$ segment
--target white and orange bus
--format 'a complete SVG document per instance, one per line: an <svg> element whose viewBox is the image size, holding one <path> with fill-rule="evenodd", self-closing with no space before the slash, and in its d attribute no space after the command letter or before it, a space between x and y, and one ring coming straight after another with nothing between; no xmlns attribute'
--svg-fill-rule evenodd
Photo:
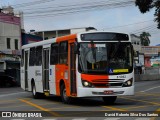
<svg viewBox="0 0 160 120"><path fill-rule="evenodd" d="M63 103L69 103L76 97L102 97L105 102L110 103L114 103L117 97L123 95L134 95L134 80L133 57L133 48L131 42L130 36L129 34L113 32L97 31L91 32L86 32L64 36L29 44L22 46L22 52L21 75L21 86L24 90L28 91L32 91L33 97L38 98L42 95L54 95L61 96Z"/></svg>

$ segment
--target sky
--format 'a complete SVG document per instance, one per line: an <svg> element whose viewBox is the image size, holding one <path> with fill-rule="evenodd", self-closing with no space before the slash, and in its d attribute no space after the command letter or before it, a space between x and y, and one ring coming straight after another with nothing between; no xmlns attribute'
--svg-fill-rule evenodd
<svg viewBox="0 0 160 120"><path fill-rule="evenodd" d="M39 31L64 29L84 27L94 27L99 30L113 31L120 32L135 33L133 34L139 35L143 32L149 32L151 35L150 39L151 43L150 45L153 46L159 44L160 44L160 29L157 29L157 24L154 20L154 9L149 12L144 14L140 13L139 9L135 6L134 1L135 0L113 0L115 1L107 0L71 0L0 0L0 7L9 5L13 7L15 11L19 11L23 12L24 18L23 16L24 24L24 29L28 32L31 30Z"/></svg>

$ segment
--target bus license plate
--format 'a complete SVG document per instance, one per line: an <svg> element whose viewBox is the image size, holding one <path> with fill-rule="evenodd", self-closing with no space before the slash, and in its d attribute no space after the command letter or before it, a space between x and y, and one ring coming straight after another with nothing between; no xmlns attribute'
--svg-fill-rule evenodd
<svg viewBox="0 0 160 120"><path fill-rule="evenodd" d="M113 94L113 90L107 90L103 92L105 93L103 94Z"/></svg>

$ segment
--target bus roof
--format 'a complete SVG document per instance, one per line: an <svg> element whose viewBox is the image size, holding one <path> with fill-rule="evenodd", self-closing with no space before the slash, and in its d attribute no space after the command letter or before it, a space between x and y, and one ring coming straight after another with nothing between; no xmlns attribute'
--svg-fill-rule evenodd
<svg viewBox="0 0 160 120"><path fill-rule="evenodd" d="M63 36L59 37L46 40L42 41L29 44L22 46L22 49L26 49L27 48L39 46L49 44L56 42L61 42L62 41L69 40L77 38L79 39L80 35L86 33L100 33L104 32L105 33L106 32L111 33L109 32L114 33L119 33L126 34L130 36L128 33L122 32L108 31L88 31L86 32L85 32L74 34ZM130 40L130 37L129 38Z"/></svg>
<svg viewBox="0 0 160 120"><path fill-rule="evenodd" d="M25 45L22 46L22 49L26 49L27 48L39 46L48 44L56 42L56 40L57 39L54 38L50 39L42 41L29 44Z"/></svg>

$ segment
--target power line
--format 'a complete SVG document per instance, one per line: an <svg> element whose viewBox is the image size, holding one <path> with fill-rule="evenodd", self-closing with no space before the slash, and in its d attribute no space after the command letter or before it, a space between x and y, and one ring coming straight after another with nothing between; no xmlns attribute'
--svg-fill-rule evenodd
<svg viewBox="0 0 160 120"><path fill-rule="evenodd" d="M39 1L28 2L14 5L11 6L18 8L17 7L21 8L19 7L26 7L35 5L44 3L54 1L56 0L44 0L46 1L42 0L37 0Z"/></svg>
<svg viewBox="0 0 160 120"><path fill-rule="evenodd" d="M58 4L54 4L51 6L40 7L36 8L38 7L35 8L36 10L37 12L40 12L38 11L37 10L39 10L43 11L47 9L53 8L56 9L63 8L67 8L79 6L87 5L90 4L88 5L92 4L96 4L104 2L106 3L106 1L101 1L95 2L91 1L93 2L88 2L82 3L82 2L70 4L71 5L64 5ZM28 9L24 8L22 9L26 11L27 10L28 10L32 12L35 12L29 8ZM53 5L54 5L54 6L53 7Z"/></svg>
<svg viewBox="0 0 160 120"><path fill-rule="evenodd" d="M81 7L83 6L73 8L69 8L56 10L51 13L47 13L52 11L48 11L41 13L37 13L33 15L25 15L25 17L34 17L38 16L39 17L47 17L45 16L49 17L47 16L60 15L74 13L85 11L88 11L96 9L96 10L101 8L102 10L102 8L105 9L103 8L108 9L114 8L125 7L126 5L130 6L128 5L133 5L133 2L131 1L126 1L128 2L123 2L123 4L120 2L112 3L108 4L104 4L94 5L87 6Z"/></svg>
<svg viewBox="0 0 160 120"><path fill-rule="evenodd" d="M108 27L102 29L107 29L118 28L131 26L137 24L143 24L144 23L153 21L153 18L152 20L142 21L134 23L124 25L118 26Z"/></svg>
<svg viewBox="0 0 160 120"><path fill-rule="evenodd" d="M135 30L132 32L130 33L136 34L140 33L144 31L148 31L147 30L149 31L151 29L155 29L156 25L149 25L149 26L139 29Z"/></svg>

